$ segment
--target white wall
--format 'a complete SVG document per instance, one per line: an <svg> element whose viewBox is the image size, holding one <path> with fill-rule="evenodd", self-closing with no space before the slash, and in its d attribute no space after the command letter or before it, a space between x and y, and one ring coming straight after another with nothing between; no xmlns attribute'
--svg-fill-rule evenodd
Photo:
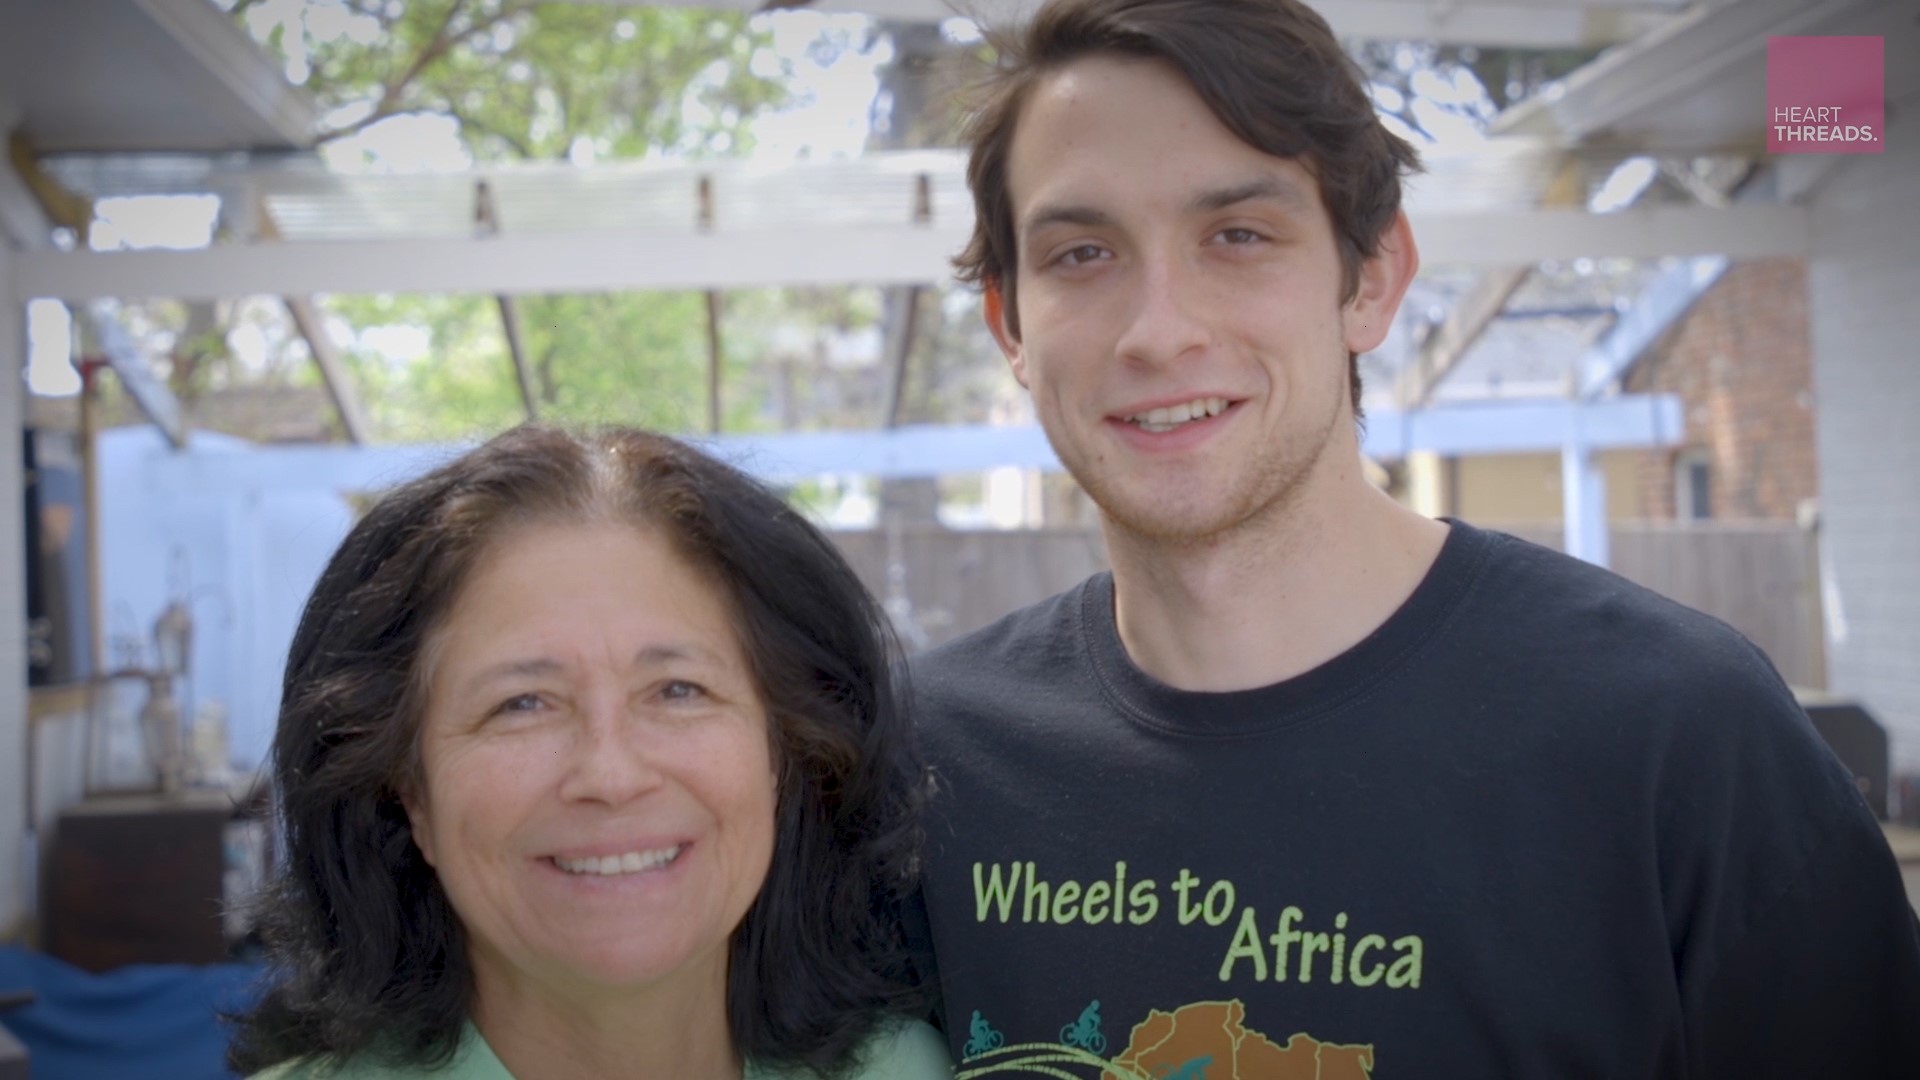
<svg viewBox="0 0 1920 1080"><path fill-rule="evenodd" d="M1835 691L1859 697L1891 731L1896 770L1920 772L1920 420L1920 212L1920 110L1908 102L1903 115L1889 116L1885 153L1842 163L1812 197L1814 256L1809 262L1809 301L1820 496L1824 514L1830 679ZM1912 53L1901 53L1890 26L1886 51L1889 74Z"/></svg>
<svg viewBox="0 0 1920 1080"><path fill-rule="evenodd" d="M26 785L26 619L22 439L24 406L25 329L23 308L11 300L11 248L0 238L0 940L11 937L27 908L33 873L28 865L24 793Z"/></svg>
<svg viewBox="0 0 1920 1080"><path fill-rule="evenodd" d="M342 495L351 485L316 486L266 472L245 485L210 481L206 465L219 458L248 452L245 443L206 432L194 432L187 452L172 451L153 427L106 431L101 438L102 593L110 664L124 662L114 649L115 639L136 635L151 658L151 626L168 601L185 592L196 625L190 687L195 704L216 700L227 709L230 758L248 768L264 760L277 715L281 672L298 616L322 566L352 525L351 508Z"/></svg>

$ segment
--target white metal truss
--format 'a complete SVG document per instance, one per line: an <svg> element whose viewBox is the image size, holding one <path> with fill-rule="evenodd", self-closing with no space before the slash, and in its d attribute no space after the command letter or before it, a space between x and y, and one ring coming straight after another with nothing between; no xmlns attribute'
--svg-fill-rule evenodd
<svg viewBox="0 0 1920 1080"><path fill-rule="evenodd" d="M1630 39L1661 24L1685 3L1671 0L1624 3L1617 0L1505 0L1505 2L1432 2L1432 0L1332 0L1315 6L1342 39L1409 40L1540 49L1608 45ZM647 3L756 12L772 6L867 14L888 21L942 21L962 17L997 27L1023 22L1038 7L1038 0L818 0L812 3L767 4L766 0L593 0L603 4Z"/></svg>

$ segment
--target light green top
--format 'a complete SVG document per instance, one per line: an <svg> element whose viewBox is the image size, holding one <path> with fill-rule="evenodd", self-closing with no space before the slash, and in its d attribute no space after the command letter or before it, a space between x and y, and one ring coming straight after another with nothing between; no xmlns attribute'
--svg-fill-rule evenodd
<svg viewBox="0 0 1920 1080"><path fill-rule="evenodd" d="M342 1063L302 1061L282 1063L254 1075L251 1080L498 1080L516 1080L471 1022L465 1025L458 1050L447 1064L436 1069L398 1068L358 1059ZM916 1020L887 1026L870 1039L861 1052L862 1067L849 1074L846 1080L951 1080L952 1070L944 1040L930 1026ZM811 1070L787 1071L747 1064L744 1080L817 1080Z"/></svg>

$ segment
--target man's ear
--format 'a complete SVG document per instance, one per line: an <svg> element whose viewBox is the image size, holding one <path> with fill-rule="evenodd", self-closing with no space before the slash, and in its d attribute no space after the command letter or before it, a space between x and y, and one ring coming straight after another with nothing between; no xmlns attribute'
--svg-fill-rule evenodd
<svg viewBox="0 0 1920 1080"><path fill-rule="evenodd" d="M1385 339L1404 296L1419 267L1419 257L1408 218L1403 210L1381 237L1375 254L1362 264L1356 293L1342 311L1346 349L1353 353L1365 353L1379 346Z"/></svg>
<svg viewBox="0 0 1920 1080"><path fill-rule="evenodd" d="M996 279L985 283L983 294L983 317L990 332L1006 357L1015 378L1025 388L1029 388L1022 345L1007 323L1004 297L1000 284Z"/></svg>

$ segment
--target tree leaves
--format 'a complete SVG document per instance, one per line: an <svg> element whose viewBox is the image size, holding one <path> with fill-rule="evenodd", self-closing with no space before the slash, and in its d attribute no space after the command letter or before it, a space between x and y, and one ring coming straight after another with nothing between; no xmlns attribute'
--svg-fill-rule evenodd
<svg viewBox="0 0 1920 1080"><path fill-rule="evenodd" d="M755 55L770 43L741 13L502 0L415 0L340 4L297 0L234 11L255 36L299 74L332 123L321 142L345 138L398 115L428 113L452 117L476 163L565 158L582 153L598 158L703 157L749 150L752 120L789 99L781 84L753 74ZM697 428L704 417L707 355L703 298L697 293L522 297L517 301L543 420L589 423L617 421L676 430ZM379 440L450 440L498 430L524 418L525 411L493 297L336 297L328 305L357 331L347 350ZM368 329L395 326L422 328L431 344L425 357L396 357L382 351Z"/></svg>

